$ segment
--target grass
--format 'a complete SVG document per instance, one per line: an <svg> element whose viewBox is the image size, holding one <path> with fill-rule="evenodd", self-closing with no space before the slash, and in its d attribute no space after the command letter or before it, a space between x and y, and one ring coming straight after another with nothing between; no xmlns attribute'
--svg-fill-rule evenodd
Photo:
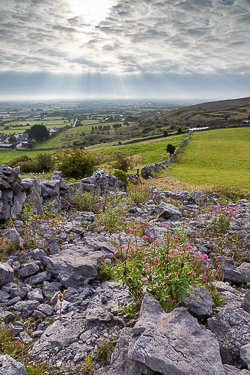
<svg viewBox="0 0 250 375"><path fill-rule="evenodd" d="M28 351L32 345L26 345L22 343L18 340L14 340L6 326L0 328L0 355L6 355L6 354L10 356L19 362L26 363L24 362L30 361L31 357L29 356ZM28 375L48 375L52 374L56 375L57 372L53 371L52 367L48 368L45 364L37 363L27 364L26 368Z"/></svg>
<svg viewBox="0 0 250 375"><path fill-rule="evenodd" d="M150 165L150 164L159 162L169 157L169 153L166 152L166 147L167 143L171 143L176 146L180 144L182 140L186 137L186 134L181 134L181 135L145 141L132 144L123 145L115 147L110 147L110 145L103 144L90 147L87 149L100 158L101 162L100 167L104 167L108 168L110 164L114 159L115 152L120 152L126 157L132 156L136 165L140 168L146 164Z"/></svg>
<svg viewBox="0 0 250 375"><path fill-rule="evenodd" d="M179 159L169 171L169 175L173 178L191 185L208 186L215 185L232 186L250 191L250 128L239 128L237 129L221 129L198 133L194 133Z"/></svg>
<svg viewBox="0 0 250 375"><path fill-rule="evenodd" d="M18 157L20 157L24 155L28 155L28 156L32 157L32 158L41 153L51 153L55 152L52 150L48 150L42 151L44 150L38 151L19 151L14 150L10 151L0 151L0 162L1 164L10 162L12 160Z"/></svg>

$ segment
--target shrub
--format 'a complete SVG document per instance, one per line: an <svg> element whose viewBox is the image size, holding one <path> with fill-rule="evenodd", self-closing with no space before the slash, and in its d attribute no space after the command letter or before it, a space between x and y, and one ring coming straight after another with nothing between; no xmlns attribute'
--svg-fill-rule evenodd
<svg viewBox="0 0 250 375"><path fill-rule="evenodd" d="M114 172L114 176L121 180L122 181L123 181L126 187L128 186L129 182L127 178L127 177L126 173L121 170L115 170Z"/></svg>
<svg viewBox="0 0 250 375"><path fill-rule="evenodd" d="M122 171L125 172L129 171L128 170L133 168L133 162L131 157L124 157L124 155L120 152L115 152L114 155L114 161L112 165L112 167Z"/></svg>
<svg viewBox="0 0 250 375"><path fill-rule="evenodd" d="M11 167L21 166L20 167L21 172L26 173L38 173L47 172L53 169L54 165L54 161L52 156L51 154L41 153L32 158L27 155L24 155L20 157L14 159L10 162L7 164Z"/></svg>
<svg viewBox="0 0 250 375"><path fill-rule="evenodd" d="M132 201L136 204L143 203L147 202L150 198L150 188L148 187L143 187L140 185L130 185L127 191L128 195Z"/></svg>
<svg viewBox="0 0 250 375"><path fill-rule="evenodd" d="M95 170L98 160L84 149L76 148L61 150L56 153L54 157L56 166L62 173L64 177L82 178L84 177L91 176Z"/></svg>
<svg viewBox="0 0 250 375"><path fill-rule="evenodd" d="M176 147L175 146L171 144L167 144L166 149L167 152L171 154L170 155L174 153Z"/></svg>

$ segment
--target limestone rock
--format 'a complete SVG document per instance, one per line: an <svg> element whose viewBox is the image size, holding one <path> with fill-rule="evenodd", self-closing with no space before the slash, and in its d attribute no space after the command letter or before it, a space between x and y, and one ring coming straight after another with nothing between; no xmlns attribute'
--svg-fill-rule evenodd
<svg viewBox="0 0 250 375"><path fill-rule="evenodd" d="M171 204L168 204L164 202L161 202L157 207L158 210L163 212L160 215L160 217L164 218L165 220L169 220L169 219L173 220L177 220L181 218L182 214L181 213L177 207Z"/></svg>
<svg viewBox="0 0 250 375"><path fill-rule="evenodd" d="M3 375L28 375L26 370L23 364L14 360L14 359L7 355L0 355L0 374Z"/></svg>
<svg viewBox="0 0 250 375"><path fill-rule="evenodd" d="M188 294L188 295L184 301L186 307L188 307L188 310L191 314L199 319L207 318L212 316L213 312L213 299L211 295L208 290L204 287L197 287L199 288L195 288L193 292Z"/></svg>
<svg viewBox="0 0 250 375"><path fill-rule="evenodd" d="M4 285L10 282L12 282L14 276L14 272L10 265L8 263L4 263L0 262L0 286Z"/></svg>
<svg viewBox="0 0 250 375"><path fill-rule="evenodd" d="M146 295L143 302L139 320L133 329L134 339L129 348L128 355L129 359L143 364L154 371L164 375L174 375L178 374L187 375L224 375L224 370L221 361L219 350L219 345L216 337L203 326L199 325L196 319L189 314L186 308L178 308L167 314L163 311L158 302L151 297Z"/></svg>
<svg viewBox="0 0 250 375"><path fill-rule="evenodd" d="M82 247L75 250L71 249L65 250L56 255L50 256L46 259L47 265L47 271L53 275L62 283L65 288L70 286L75 287L83 286L86 281L93 279L97 276L97 271L102 261L103 253L99 251L94 252L90 252L87 247Z"/></svg>
<svg viewBox="0 0 250 375"><path fill-rule="evenodd" d="M250 315L246 311L241 308L236 309L229 307L224 309L214 317L208 319L208 325L210 329L217 337L219 342L222 361L226 364L236 363L237 364L241 364L240 355L240 348L250 342Z"/></svg>

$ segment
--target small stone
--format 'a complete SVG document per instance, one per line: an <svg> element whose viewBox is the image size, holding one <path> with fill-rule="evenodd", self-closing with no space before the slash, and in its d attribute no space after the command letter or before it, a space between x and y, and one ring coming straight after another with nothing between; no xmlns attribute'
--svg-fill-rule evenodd
<svg viewBox="0 0 250 375"><path fill-rule="evenodd" d="M22 332L20 332L19 335L20 338L23 343L27 345L28 344L32 342L34 340L24 331Z"/></svg>

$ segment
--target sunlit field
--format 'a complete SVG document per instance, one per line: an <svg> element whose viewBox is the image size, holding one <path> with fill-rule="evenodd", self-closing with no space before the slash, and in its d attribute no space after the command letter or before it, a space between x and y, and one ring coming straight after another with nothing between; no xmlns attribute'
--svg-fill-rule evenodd
<svg viewBox="0 0 250 375"><path fill-rule="evenodd" d="M233 186L248 190L250 190L250 128L236 128L234 129L223 129L197 133L193 134L191 139L185 148L178 162L174 164L170 170L169 175L181 181L193 185L216 185Z"/></svg>

